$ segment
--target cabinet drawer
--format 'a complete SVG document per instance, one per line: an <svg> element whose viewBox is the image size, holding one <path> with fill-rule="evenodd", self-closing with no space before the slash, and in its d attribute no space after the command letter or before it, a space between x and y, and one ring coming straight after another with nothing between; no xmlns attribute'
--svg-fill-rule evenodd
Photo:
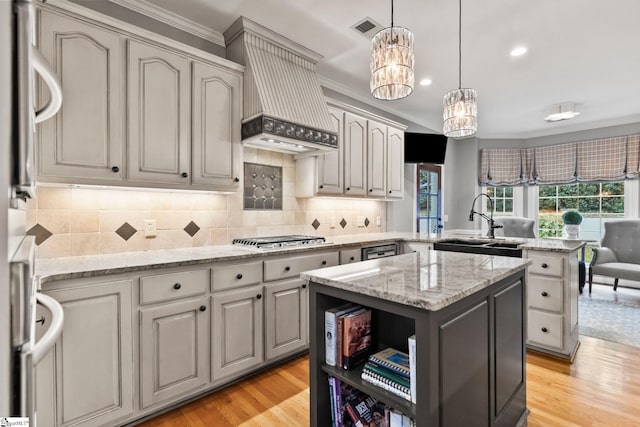
<svg viewBox="0 0 640 427"><path fill-rule="evenodd" d="M298 276L301 272L320 268L338 265L339 260L339 256L337 252L326 253L310 255L273 260L268 260L264 262L264 282L284 279Z"/></svg>
<svg viewBox="0 0 640 427"><path fill-rule="evenodd" d="M535 253L529 252L527 258L531 259L533 263L529 267L529 273L550 276L562 277L563 275L564 258L561 256L539 255Z"/></svg>
<svg viewBox="0 0 640 427"><path fill-rule="evenodd" d="M537 308L550 311L554 311L559 313L563 313L563 286L564 282L562 279L541 277L530 275L529 283L527 287L528 307Z"/></svg>
<svg viewBox="0 0 640 427"><path fill-rule="evenodd" d="M216 291L235 288L257 283L262 282L262 262L252 262L254 263L241 264L223 267L217 267L212 269L212 291Z"/></svg>
<svg viewBox="0 0 640 427"><path fill-rule="evenodd" d="M340 251L339 256L339 260L341 265L343 264L347 264L361 261L361 248L353 249L344 250Z"/></svg>
<svg viewBox="0 0 640 427"><path fill-rule="evenodd" d="M209 279L209 273L208 269L174 273L140 277L140 304L146 304L169 300L182 298L190 296L204 294L207 290Z"/></svg>
<svg viewBox="0 0 640 427"><path fill-rule="evenodd" d="M528 340L535 344L540 344L546 346L556 347L557 349L561 350L563 346L563 332L562 328L563 320L563 316L558 314L546 313L535 310L528 310Z"/></svg>

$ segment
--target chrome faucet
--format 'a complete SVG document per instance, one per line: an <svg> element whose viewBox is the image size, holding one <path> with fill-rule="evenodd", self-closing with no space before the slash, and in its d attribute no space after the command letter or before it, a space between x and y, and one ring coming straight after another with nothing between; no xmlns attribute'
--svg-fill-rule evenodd
<svg viewBox="0 0 640 427"><path fill-rule="evenodd" d="M489 231L489 238L493 239L495 238L495 234L494 230L498 228L503 228L503 225L496 225L493 219L493 214L494 208L493 201L489 195L485 193L481 193L474 198L470 212L469 217L469 221L473 222L474 218L474 214L482 217L488 221ZM487 198L489 202L490 206L490 217L485 214L474 210L475 202L479 197L483 196Z"/></svg>

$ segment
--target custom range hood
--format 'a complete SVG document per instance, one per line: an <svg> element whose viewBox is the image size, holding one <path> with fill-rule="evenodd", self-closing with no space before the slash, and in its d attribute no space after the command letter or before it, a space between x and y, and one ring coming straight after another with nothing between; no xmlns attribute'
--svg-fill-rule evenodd
<svg viewBox="0 0 640 427"><path fill-rule="evenodd" d="M245 65L243 92L243 119L241 132L243 145L253 147L295 154L299 157L319 154L324 151L330 151L338 149L338 138L330 117L328 109L316 72L316 64L322 58L318 54L244 17L240 17L224 34L226 47L227 59Z"/></svg>

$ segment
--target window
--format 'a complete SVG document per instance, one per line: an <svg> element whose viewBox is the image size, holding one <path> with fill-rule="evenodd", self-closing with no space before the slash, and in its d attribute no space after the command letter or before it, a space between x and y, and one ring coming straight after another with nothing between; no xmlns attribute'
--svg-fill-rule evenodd
<svg viewBox="0 0 640 427"><path fill-rule="evenodd" d="M514 187L486 187L486 194L492 198L494 202L494 216L514 216Z"/></svg>
<svg viewBox="0 0 640 427"><path fill-rule="evenodd" d="M441 220L441 178L442 174L440 166L431 164L419 164L417 170L418 178L418 194L417 231L421 233L440 233L442 229Z"/></svg>

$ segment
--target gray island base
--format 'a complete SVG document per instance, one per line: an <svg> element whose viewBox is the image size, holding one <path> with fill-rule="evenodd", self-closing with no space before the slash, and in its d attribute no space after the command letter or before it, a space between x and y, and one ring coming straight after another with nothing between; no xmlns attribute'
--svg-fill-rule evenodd
<svg viewBox="0 0 640 427"><path fill-rule="evenodd" d="M331 405L328 377L333 376L414 419L416 427L437 426L526 426L525 323L525 269L530 262L526 259L436 251L423 251L409 254L306 272L301 277L310 283L310 426L331 426ZM372 353L388 346L408 353L408 336L416 335L416 404L360 379L362 366L347 370L325 365L324 311L348 302L372 308Z"/></svg>

